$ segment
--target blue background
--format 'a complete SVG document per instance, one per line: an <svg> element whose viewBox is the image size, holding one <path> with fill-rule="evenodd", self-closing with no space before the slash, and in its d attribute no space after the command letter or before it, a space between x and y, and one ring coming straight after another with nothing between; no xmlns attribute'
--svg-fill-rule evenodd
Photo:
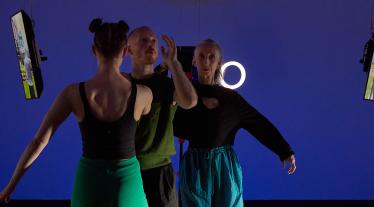
<svg viewBox="0 0 374 207"><path fill-rule="evenodd" d="M21 1L1 0L0 5L0 58L1 62L0 83L1 104L0 113L0 188L5 187L20 155L35 133L44 115L57 94L68 84L90 78L96 72L96 61L90 50L92 35L88 30L89 22L96 17L102 17L106 21L126 20L132 28L143 25L149 25L159 34L168 34L173 36L178 45L194 45L199 41L209 37L214 39L222 46L225 61L235 60L241 62L246 69L248 77L238 92L277 126L295 150L298 168L294 175L288 176L277 157L245 131L239 131L235 145L243 169L244 179L244 199L374 199L374 143L373 128L374 102L363 101L363 92L366 82L366 75L359 64L364 44L369 39L370 0L364 0L223 0L174 0L100 1L96 0L34 1ZM24 177L13 196L16 199L70 199L76 166L81 154L81 140L78 126L74 117L70 116L58 130L45 150ZM26 101L24 97L9 17L19 9L23 9L34 17L37 42L49 59L41 64L45 87L40 100ZM226 80L232 83L239 79L239 72L228 69ZM128 58L122 68L129 73L130 63ZM177 170L178 163L176 155L174 164Z"/></svg>

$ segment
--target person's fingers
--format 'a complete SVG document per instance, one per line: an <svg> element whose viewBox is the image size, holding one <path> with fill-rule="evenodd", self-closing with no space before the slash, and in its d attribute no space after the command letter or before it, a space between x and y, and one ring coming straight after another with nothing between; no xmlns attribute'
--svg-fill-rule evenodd
<svg viewBox="0 0 374 207"><path fill-rule="evenodd" d="M172 41L169 36L165 35L162 35L162 38L166 43L169 48L173 48L173 44Z"/></svg>
<svg viewBox="0 0 374 207"><path fill-rule="evenodd" d="M296 168L296 161L294 156L292 155L289 160L289 161L291 165L291 166L288 172L289 174L293 174L295 172Z"/></svg>
<svg viewBox="0 0 374 207"><path fill-rule="evenodd" d="M165 42L167 46L167 51L165 51L165 58L169 59L170 60L176 60L177 58L177 50L176 45L172 37L171 37L167 35L163 35L161 36L162 38Z"/></svg>
<svg viewBox="0 0 374 207"><path fill-rule="evenodd" d="M291 166L288 171L288 173L290 176L293 172L293 170Z"/></svg>
<svg viewBox="0 0 374 207"><path fill-rule="evenodd" d="M295 164L291 164L291 166L289 170L288 171L289 176L290 175L294 173L296 169L296 165Z"/></svg>
<svg viewBox="0 0 374 207"><path fill-rule="evenodd" d="M0 195L0 203L9 203L10 200L9 195L1 194Z"/></svg>
<svg viewBox="0 0 374 207"><path fill-rule="evenodd" d="M178 58L177 57L177 49L176 44L173 38L171 37L169 37L171 45L170 50L170 54L173 56L170 56L174 59Z"/></svg>
<svg viewBox="0 0 374 207"><path fill-rule="evenodd" d="M290 164L290 168L288 169L288 173L289 175L294 173L296 169L296 160L294 156L295 155L292 155L286 159L282 161L282 165L284 169L286 167L286 163L289 162Z"/></svg>
<svg viewBox="0 0 374 207"><path fill-rule="evenodd" d="M166 35L162 35L162 37L166 44L168 49L168 53L171 54L174 52L173 48L174 50L173 44L170 38L171 37L169 37Z"/></svg>
<svg viewBox="0 0 374 207"><path fill-rule="evenodd" d="M170 37L166 35L165 34L166 41L167 39L169 49L173 51L174 53L175 48L175 44L174 40Z"/></svg>
<svg viewBox="0 0 374 207"><path fill-rule="evenodd" d="M164 37L168 44L172 45L172 40L170 36L166 35L164 35Z"/></svg>
<svg viewBox="0 0 374 207"><path fill-rule="evenodd" d="M166 56L166 52L164 46L161 46L161 50L162 56Z"/></svg>
<svg viewBox="0 0 374 207"><path fill-rule="evenodd" d="M173 38L171 36L170 39L172 44L172 48L176 48L176 44Z"/></svg>

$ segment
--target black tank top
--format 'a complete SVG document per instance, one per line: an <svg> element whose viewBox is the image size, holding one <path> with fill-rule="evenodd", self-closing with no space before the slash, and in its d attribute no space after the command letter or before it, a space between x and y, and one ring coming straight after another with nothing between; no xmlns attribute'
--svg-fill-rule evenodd
<svg viewBox="0 0 374 207"><path fill-rule="evenodd" d="M125 112L117 121L102 121L95 118L90 109L87 97L85 91L84 82L79 83L79 90L84 108L84 119L79 124L82 136L83 150L83 156L87 158L94 159L112 160L127 159L135 155L135 140L136 122L134 118L134 111L137 89L135 82L131 81L131 93L127 102L127 107Z"/></svg>

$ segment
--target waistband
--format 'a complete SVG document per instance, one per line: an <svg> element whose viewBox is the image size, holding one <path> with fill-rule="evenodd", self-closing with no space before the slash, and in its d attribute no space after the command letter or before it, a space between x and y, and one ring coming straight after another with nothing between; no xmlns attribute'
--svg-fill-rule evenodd
<svg viewBox="0 0 374 207"><path fill-rule="evenodd" d="M208 159L211 158L216 155L223 153L234 153L235 155L235 152L231 145L225 145L223 146L216 147L214 148L203 148L189 147L185 154L194 154L200 156L202 156Z"/></svg>
<svg viewBox="0 0 374 207"><path fill-rule="evenodd" d="M234 149L233 149L232 145L223 145L225 146L221 146L212 148L203 148L189 147L187 151L184 153L183 158L182 160L187 159L191 159L196 161L199 162L199 160L204 162L209 160L213 160L219 157L225 157L228 159L232 159L237 160L237 156Z"/></svg>
<svg viewBox="0 0 374 207"><path fill-rule="evenodd" d="M92 159L82 156L80 160L81 163L87 164L93 166L102 167L106 168L107 167L120 167L118 168L126 167L130 166L138 162L136 156L132 156L131 158L122 160L108 160Z"/></svg>
<svg viewBox="0 0 374 207"><path fill-rule="evenodd" d="M233 149L231 145L223 145L225 146L221 146L212 148L206 148L194 147L190 147L189 146L188 151L194 152L205 153L217 153L229 151L232 151Z"/></svg>

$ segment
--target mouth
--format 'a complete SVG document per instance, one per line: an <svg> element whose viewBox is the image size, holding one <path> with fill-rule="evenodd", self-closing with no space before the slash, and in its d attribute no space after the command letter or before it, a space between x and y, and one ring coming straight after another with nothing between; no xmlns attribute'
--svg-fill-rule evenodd
<svg viewBox="0 0 374 207"><path fill-rule="evenodd" d="M155 54L156 52L156 50L152 48L149 49L145 52L148 54Z"/></svg>

